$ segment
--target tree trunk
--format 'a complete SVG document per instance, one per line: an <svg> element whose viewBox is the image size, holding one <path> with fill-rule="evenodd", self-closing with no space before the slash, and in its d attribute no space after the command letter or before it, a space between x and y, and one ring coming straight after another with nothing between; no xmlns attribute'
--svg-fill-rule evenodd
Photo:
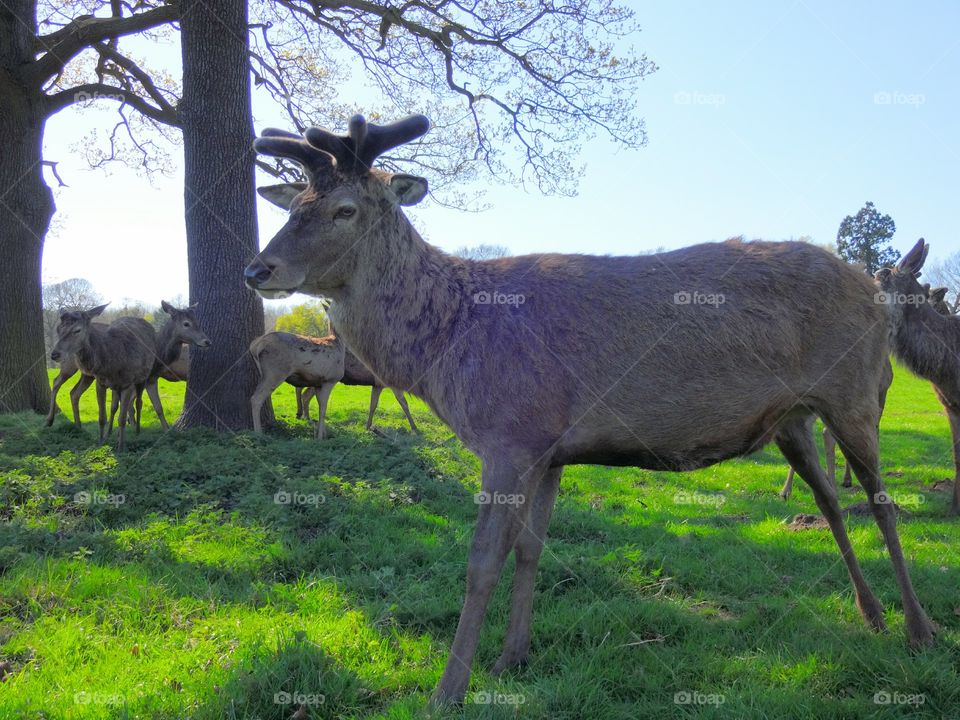
<svg viewBox="0 0 960 720"><path fill-rule="evenodd" d="M198 303L197 317L214 344L208 349L193 352L183 414L177 422L180 427L202 426L233 430L253 427L249 401L257 381L255 367L248 351L250 342L264 331L262 300L243 285L243 269L259 249L254 189L253 136L247 25L247 3L243 0L183 0L181 11L181 40L183 63L183 96L179 111L183 134L185 165L185 211L191 303Z"/></svg>
<svg viewBox="0 0 960 720"><path fill-rule="evenodd" d="M33 411L46 412L49 401L49 386L46 372L41 284L41 261L44 238L54 211L53 194L44 181L42 171L42 140L45 120L40 89L24 85L19 73L33 61L33 29L35 25L35 3L28 0L0 3L0 147L4 148L0 154L0 255L4 263L3 279L0 283L0 412Z"/></svg>

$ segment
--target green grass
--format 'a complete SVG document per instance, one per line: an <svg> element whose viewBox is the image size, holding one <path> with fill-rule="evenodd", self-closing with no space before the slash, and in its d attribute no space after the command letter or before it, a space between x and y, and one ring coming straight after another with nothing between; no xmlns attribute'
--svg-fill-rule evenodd
<svg viewBox="0 0 960 720"><path fill-rule="evenodd" d="M144 409L145 428L122 455L95 445L94 392L83 398L84 428L79 432L61 415L50 430L36 416L0 416L0 656L13 670L0 685L0 718L288 718L298 706L287 695L306 701L311 718L404 718L421 716L447 656L462 601L467 550L475 518L479 464L419 402L410 403L425 436L412 436L394 399L385 393L378 422L386 438L363 432L368 390L340 387L332 395L328 424L333 438L316 444L306 423L294 420L293 390L285 386L274 397L283 428L269 435L160 432L151 409ZM940 631L937 647L916 654L907 648L897 588L877 530L870 519L850 518L849 530L867 577L886 608L889 634L870 634L854 607L850 585L829 531L787 531L785 524L797 512L817 512L809 492L801 482L787 504L776 496L787 469L775 449L686 475L624 468L574 467L567 469L539 574L531 666L498 681L488 674L505 633L512 560L491 605L466 705L450 714L473 718L833 718L958 717L960 702L960 522L947 516L948 496L929 487L953 473L947 422L928 385L898 371L882 426L882 465L891 494L917 500L898 523L918 594ZM169 418L178 414L183 385L162 387ZM922 697L922 705L874 702L878 692L897 700ZM297 493L303 504L275 504L277 492ZM723 704L675 702L678 692ZM862 491L841 491L843 505L864 499Z"/></svg>

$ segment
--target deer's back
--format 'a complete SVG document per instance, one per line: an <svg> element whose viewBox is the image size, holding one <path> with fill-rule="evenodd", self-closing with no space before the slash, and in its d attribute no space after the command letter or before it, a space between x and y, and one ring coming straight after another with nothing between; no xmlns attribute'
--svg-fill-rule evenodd
<svg viewBox="0 0 960 720"><path fill-rule="evenodd" d="M441 360L442 367L420 387L426 394L440 399L439 412L474 445L496 435L516 438L523 444L553 446L563 462L591 462L677 468L702 465L760 448L776 421L800 402L816 407L865 395L875 400L890 331L887 307L876 302L874 281L828 253L809 244L726 241L637 258L555 255L510 258L474 265L470 274L475 301L466 305L462 318L463 350Z"/></svg>
<svg viewBox="0 0 960 720"><path fill-rule="evenodd" d="M318 338L282 332L272 332L255 339L251 345L250 351L256 358L262 375L269 373L294 385L304 387L312 387L328 382L337 382L343 376L345 348L336 336Z"/></svg>

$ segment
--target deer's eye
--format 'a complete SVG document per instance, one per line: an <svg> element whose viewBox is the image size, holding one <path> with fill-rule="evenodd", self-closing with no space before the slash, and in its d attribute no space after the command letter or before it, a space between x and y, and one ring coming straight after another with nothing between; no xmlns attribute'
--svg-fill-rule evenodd
<svg viewBox="0 0 960 720"><path fill-rule="evenodd" d="M72 330L73 335L81 332L81 328L78 327Z"/></svg>
<svg viewBox="0 0 960 720"><path fill-rule="evenodd" d="M184 327L190 327L191 323L188 321L184 321L183 324Z"/></svg>
<svg viewBox="0 0 960 720"><path fill-rule="evenodd" d="M344 205L337 209L335 215L335 219L344 219L349 218L355 215L357 210L355 206L351 205Z"/></svg>

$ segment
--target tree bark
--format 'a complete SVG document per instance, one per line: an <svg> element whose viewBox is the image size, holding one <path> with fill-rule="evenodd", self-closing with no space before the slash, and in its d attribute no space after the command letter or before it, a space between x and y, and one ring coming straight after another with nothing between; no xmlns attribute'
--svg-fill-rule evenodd
<svg viewBox="0 0 960 720"><path fill-rule="evenodd" d="M180 428L201 426L233 430L253 427L249 399L257 382L255 368L248 351L250 342L264 331L262 300L243 285L243 269L258 251L254 182L253 135L247 25L247 3L243 0L184 0L181 4L181 42L183 62L183 95L179 110L183 134L185 166L185 211L191 304L198 303L197 318L213 342L212 347L191 354L191 365L183 414L178 421Z"/></svg>
<svg viewBox="0 0 960 720"><path fill-rule="evenodd" d="M4 149L0 155L0 257L4 257L4 276L0 286L0 412L34 411L46 412L49 402L49 385L46 371L41 283L41 263L43 242L55 208L52 193L42 175L42 142L45 120L43 97L39 87L33 87L23 79L22 72L33 60L33 40L36 24L36 3L28 0L0 3L0 145Z"/></svg>

